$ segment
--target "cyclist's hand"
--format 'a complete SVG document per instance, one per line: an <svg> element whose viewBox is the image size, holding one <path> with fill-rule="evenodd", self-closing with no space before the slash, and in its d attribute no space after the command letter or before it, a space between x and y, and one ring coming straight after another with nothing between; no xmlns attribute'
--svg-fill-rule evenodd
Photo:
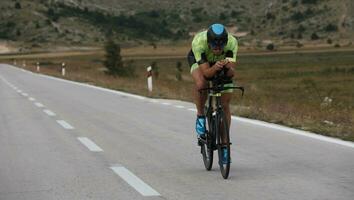
<svg viewBox="0 0 354 200"><path fill-rule="evenodd" d="M224 66L224 62L222 61L218 61L214 64L214 68L218 71L222 70Z"/></svg>
<svg viewBox="0 0 354 200"><path fill-rule="evenodd" d="M227 64L231 61L228 60L226 59L222 61L224 66L226 67L224 68L230 69L230 65Z"/></svg>

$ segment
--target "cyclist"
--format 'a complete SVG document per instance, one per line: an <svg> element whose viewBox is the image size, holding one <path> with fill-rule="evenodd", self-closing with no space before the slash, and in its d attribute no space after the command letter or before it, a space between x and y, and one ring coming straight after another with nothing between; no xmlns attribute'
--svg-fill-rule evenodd
<svg viewBox="0 0 354 200"><path fill-rule="evenodd" d="M190 72L193 78L195 84L194 93L194 99L197 109L196 130L198 137L204 139L206 130L206 120L204 110L204 106L207 99L207 95L206 91L199 91L199 90L208 86L208 80L212 79L220 70L225 70L225 82L230 82L223 85L227 87L233 86L232 79L234 75L234 69L236 65L236 58L238 47L237 39L227 32L226 28L221 24L212 24L207 30L196 34L192 42L192 48L188 55L188 61L191 68ZM232 89L224 91L221 98L223 109L228 120L229 127L231 122L231 114L229 105L231 100L231 95Z"/></svg>

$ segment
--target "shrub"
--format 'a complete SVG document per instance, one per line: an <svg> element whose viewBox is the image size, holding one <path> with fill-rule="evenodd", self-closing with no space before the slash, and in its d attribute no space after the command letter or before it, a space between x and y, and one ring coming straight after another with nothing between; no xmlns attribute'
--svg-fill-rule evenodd
<svg viewBox="0 0 354 200"><path fill-rule="evenodd" d="M183 80L182 79L182 70L183 72L182 65L182 64L179 60L176 64L176 79L179 81Z"/></svg>
<svg viewBox="0 0 354 200"><path fill-rule="evenodd" d="M332 24L328 24L325 28L324 30L328 32L335 32L339 29L338 28L337 26Z"/></svg>
<svg viewBox="0 0 354 200"><path fill-rule="evenodd" d="M314 32L311 36L311 40L318 40L319 39L319 35L318 37L317 33Z"/></svg>
<svg viewBox="0 0 354 200"><path fill-rule="evenodd" d="M303 46L303 44L299 42L296 44L297 49L298 48L304 47Z"/></svg>
<svg viewBox="0 0 354 200"><path fill-rule="evenodd" d="M319 1L317 0L302 0L301 3L304 4L315 4Z"/></svg>
<svg viewBox="0 0 354 200"><path fill-rule="evenodd" d="M302 25L299 25L298 30L301 34L302 33L307 29Z"/></svg>
<svg viewBox="0 0 354 200"><path fill-rule="evenodd" d="M159 77L159 67L158 67L156 62L155 61L151 63L152 70L155 78L158 79Z"/></svg>
<svg viewBox="0 0 354 200"><path fill-rule="evenodd" d="M267 45L266 48L267 50L272 51L275 49L275 45L272 43L271 43Z"/></svg>
<svg viewBox="0 0 354 200"><path fill-rule="evenodd" d="M305 15L303 13L298 11L298 12L293 13L290 18L291 19L298 22L303 21L305 19Z"/></svg>
<svg viewBox="0 0 354 200"><path fill-rule="evenodd" d="M18 2L16 2L15 5L15 9L21 9L21 4Z"/></svg>
<svg viewBox="0 0 354 200"><path fill-rule="evenodd" d="M328 38L327 41L328 44L332 44L332 39Z"/></svg>

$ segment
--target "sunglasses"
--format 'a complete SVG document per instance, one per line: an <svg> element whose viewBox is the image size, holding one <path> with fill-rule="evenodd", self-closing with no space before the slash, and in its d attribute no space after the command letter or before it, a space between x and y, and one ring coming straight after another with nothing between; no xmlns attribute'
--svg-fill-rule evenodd
<svg viewBox="0 0 354 200"><path fill-rule="evenodd" d="M224 41L220 40L216 40L209 43L209 45L210 45L212 49L221 48L222 50L225 46L226 45Z"/></svg>

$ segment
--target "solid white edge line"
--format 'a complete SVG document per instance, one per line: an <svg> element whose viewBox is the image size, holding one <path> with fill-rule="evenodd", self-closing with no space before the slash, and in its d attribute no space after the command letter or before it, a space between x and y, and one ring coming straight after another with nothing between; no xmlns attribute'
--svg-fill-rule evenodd
<svg viewBox="0 0 354 200"><path fill-rule="evenodd" d="M118 91L100 87L98 86L90 85L85 83L81 83L68 80L50 76L47 75L34 73L30 71L24 70L24 72L25 72L32 75L43 77L45 78L59 81L73 84L91 88L99 90L116 94L120 95L134 98L142 100L148 99L145 97L141 96L124 92ZM12 65L6 64L6 65L15 69L16 70L20 70L19 68Z"/></svg>
<svg viewBox="0 0 354 200"><path fill-rule="evenodd" d="M158 192L148 185L135 175L126 168L122 166L112 166L111 169L125 181L132 187L142 195L145 196L160 196L160 194Z"/></svg>
<svg viewBox="0 0 354 200"><path fill-rule="evenodd" d="M319 140L327 142L341 145L349 147L354 148L354 143L349 141L345 141L340 139L334 138L329 137L309 132L296 129L283 126L262 121L244 118L239 117L235 116L232 116L232 119L240 122L249 123L254 125L261 126L286 132L307 137L310 138Z"/></svg>
<svg viewBox="0 0 354 200"><path fill-rule="evenodd" d="M77 139L85 146L91 151L94 152L102 152L103 150L91 140L89 138L85 137L78 137Z"/></svg>
<svg viewBox="0 0 354 200"><path fill-rule="evenodd" d="M312 138L315 139L332 143L343 145L345 146L354 148L354 142L346 141L317 134L309 132L291 128L279 125L269 123L261 121L244 118L233 116L231 118L241 121L271 128L285 131L289 133L294 133L294 134ZM60 81L74 84L92 88L112 93L133 97L139 99L149 99L149 98L137 95L127 93L108 89L96 86L88 85L89 84L80 83L63 79L58 78L45 75L41 74L37 74L28 72L30 74L41 76L46 78ZM11 65L7 65L17 70L19 70L18 68ZM198 110L194 109L189 109L187 110L195 112ZM269 125L264 125L266 124L271 124Z"/></svg>
<svg viewBox="0 0 354 200"><path fill-rule="evenodd" d="M58 123L64 128L70 130L74 129L74 127L70 125L70 124L63 120L57 120L57 124Z"/></svg>
<svg viewBox="0 0 354 200"><path fill-rule="evenodd" d="M47 114L49 116L56 116L56 114L50 110L49 110L46 109L42 111Z"/></svg>
<svg viewBox="0 0 354 200"><path fill-rule="evenodd" d="M38 102L33 103L38 107L41 107L39 108L44 107L44 105Z"/></svg>

